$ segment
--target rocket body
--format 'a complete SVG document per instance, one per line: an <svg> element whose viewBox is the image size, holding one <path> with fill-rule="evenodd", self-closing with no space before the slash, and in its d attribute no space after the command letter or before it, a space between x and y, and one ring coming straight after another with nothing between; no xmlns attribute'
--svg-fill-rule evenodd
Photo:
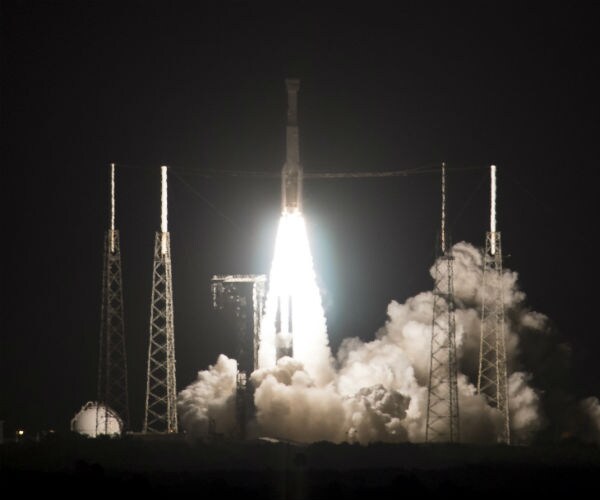
<svg viewBox="0 0 600 500"><path fill-rule="evenodd" d="M299 165L290 165L286 163L283 168L282 173L282 213L298 213L302 211L302 167Z"/></svg>
<svg viewBox="0 0 600 500"><path fill-rule="evenodd" d="M286 84L288 99L287 124L286 131L286 161L282 170L282 213L300 213L302 210L302 195L303 171L299 157L299 136L297 114L297 96L300 84L299 79L286 79Z"/></svg>

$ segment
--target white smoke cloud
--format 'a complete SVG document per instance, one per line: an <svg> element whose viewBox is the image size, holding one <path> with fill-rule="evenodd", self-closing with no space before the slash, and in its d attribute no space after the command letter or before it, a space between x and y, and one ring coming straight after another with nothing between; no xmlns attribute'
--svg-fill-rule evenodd
<svg viewBox="0 0 600 500"><path fill-rule="evenodd" d="M460 441L464 443L496 443L502 428L502 414L497 410L489 406L486 402L483 396L477 395L475 385L469 381L465 375L459 373L458 380L458 384L460 424ZM423 441L424 434L419 436L412 441ZM423 420L423 429L426 424ZM426 399L427 394L423 395Z"/></svg>
<svg viewBox="0 0 600 500"><path fill-rule="evenodd" d="M531 377L531 375L521 372L513 372L509 378L508 383L510 419L512 434L511 438L514 443L525 443L529 442L535 433L539 430L543 423L539 411L539 394L529 385Z"/></svg>
<svg viewBox="0 0 600 500"><path fill-rule="evenodd" d="M305 370L301 362L285 356L279 360L275 367L256 371L251 377L256 388L255 399L257 423L260 434L302 442L312 442L326 440L340 443L346 438L344 424L346 416L342 398L330 384L318 388L311 377Z"/></svg>
<svg viewBox="0 0 600 500"><path fill-rule="evenodd" d="M600 400L596 397L589 397L579 402L579 409L583 418L583 421L579 430L579 436L584 442L593 443L600 445Z"/></svg>
<svg viewBox="0 0 600 500"><path fill-rule="evenodd" d="M250 380L255 389L256 422L251 431L255 434L305 442L321 441L370 443L375 441L398 442L402 441L421 442L425 439L433 297L432 292L422 292L402 303L392 300L387 308L388 320L377 332L373 341L364 342L357 338L344 339L333 359L326 339L319 335L313 337L313 347L303 353L303 360L283 358L254 372ZM482 293L482 253L464 241L453 246L456 307L456 337L460 371L458 379L461 442L492 443L497 441L502 429L502 415L476 393L480 332L480 313ZM502 278L506 320L506 341L509 370L509 405L511 420L511 434L515 442L528 443L544 424L539 391L533 387L531 374L521 366L522 332L527 331L528 335L543 336L547 318L542 314L528 310L524 305L525 294L517 287L517 273L506 270ZM207 434L209 417L218 420L218 428L225 433L235 428L235 361L220 355L216 364L198 374L198 379L179 395L179 409L183 426L189 434L200 436ZM585 403L585 410L600 434L600 407L596 398ZM272 331L262 341L272 339Z"/></svg>
<svg viewBox="0 0 600 500"><path fill-rule="evenodd" d="M215 432L227 434L233 433L236 427L235 416L235 397L237 366L237 362L221 354L214 365L209 366L209 369L198 372L197 380L178 394L178 414L183 427L191 436L200 437L208 435L211 419L216 424Z"/></svg>
<svg viewBox="0 0 600 500"><path fill-rule="evenodd" d="M353 394L342 394L333 383L318 387L299 362L290 358L282 358L274 369L259 370L253 374L252 380L257 387L255 394L258 428L260 433L296 441L311 442L326 440L336 442L359 442L365 444L373 441L380 440L380 436L386 436L388 441L407 441L407 433L402 423L406 417L410 399L400 393L381 384L363 385Z"/></svg>

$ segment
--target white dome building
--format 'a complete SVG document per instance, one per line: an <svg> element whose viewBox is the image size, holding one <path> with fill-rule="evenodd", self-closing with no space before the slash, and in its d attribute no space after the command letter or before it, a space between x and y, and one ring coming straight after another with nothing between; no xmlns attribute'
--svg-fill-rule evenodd
<svg viewBox="0 0 600 500"><path fill-rule="evenodd" d="M100 435L120 436L123 428L123 423L117 413L109 407L94 401L90 401L84 405L71 421L71 431L94 438Z"/></svg>

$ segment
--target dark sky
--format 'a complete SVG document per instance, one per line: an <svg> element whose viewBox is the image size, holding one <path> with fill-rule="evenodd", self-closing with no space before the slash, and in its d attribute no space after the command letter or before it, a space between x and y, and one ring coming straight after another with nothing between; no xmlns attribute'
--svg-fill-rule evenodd
<svg viewBox="0 0 600 500"><path fill-rule="evenodd" d="M257 2L62 2L2 1L1 108L4 209L4 298L0 375L0 419L5 419L7 435L18 425L29 429L66 428L72 415L87 401L95 398L103 234L108 224L108 163L125 165L117 173L117 222L122 241L132 424L138 430L142 422L154 230L159 228L159 165L166 164L189 184L170 176L170 226L174 267L175 321L178 389L182 389L231 342L219 332L210 309L210 275L217 273L268 273L280 204L278 179L199 177L190 170L238 170L279 172L284 160L286 98L284 77L300 77L299 112L302 162L307 171L382 171L445 163L451 168L499 165L499 220L507 266L517 271L531 307L548 315L573 350L572 385L577 396L600 394L600 344L597 325L597 259L592 242L597 227L598 103L597 8L566 4L556 8L499 2L416 8L417 2L391 10L376 2L338 6L259 7ZM382 180L312 180L305 184L305 206L316 267L324 290L331 343L335 348L344 336L371 338L385 320L387 304L431 288L429 273L438 223L438 175L424 175ZM488 221L487 170L450 171L448 208L453 240L482 244Z"/></svg>

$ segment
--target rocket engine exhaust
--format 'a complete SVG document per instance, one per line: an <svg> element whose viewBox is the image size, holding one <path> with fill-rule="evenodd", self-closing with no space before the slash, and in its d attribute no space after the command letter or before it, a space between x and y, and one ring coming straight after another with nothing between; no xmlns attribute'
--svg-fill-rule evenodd
<svg viewBox="0 0 600 500"><path fill-rule="evenodd" d="M300 164L299 153L299 138L297 114L297 96L300 84L299 79L291 78L285 79L288 98L287 124L286 131L286 161L282 170L282 213L301 213L302 209L302 194L303 170Z"/></svg>
<svg viewBox="0 0 600 500"><path fill-rule="evenodd" d="M276 341L276 359L279 359L285 356L293 357L293 320L292 299L291 295L286 297L277 297L277 308L275 321Z"/></svg>

